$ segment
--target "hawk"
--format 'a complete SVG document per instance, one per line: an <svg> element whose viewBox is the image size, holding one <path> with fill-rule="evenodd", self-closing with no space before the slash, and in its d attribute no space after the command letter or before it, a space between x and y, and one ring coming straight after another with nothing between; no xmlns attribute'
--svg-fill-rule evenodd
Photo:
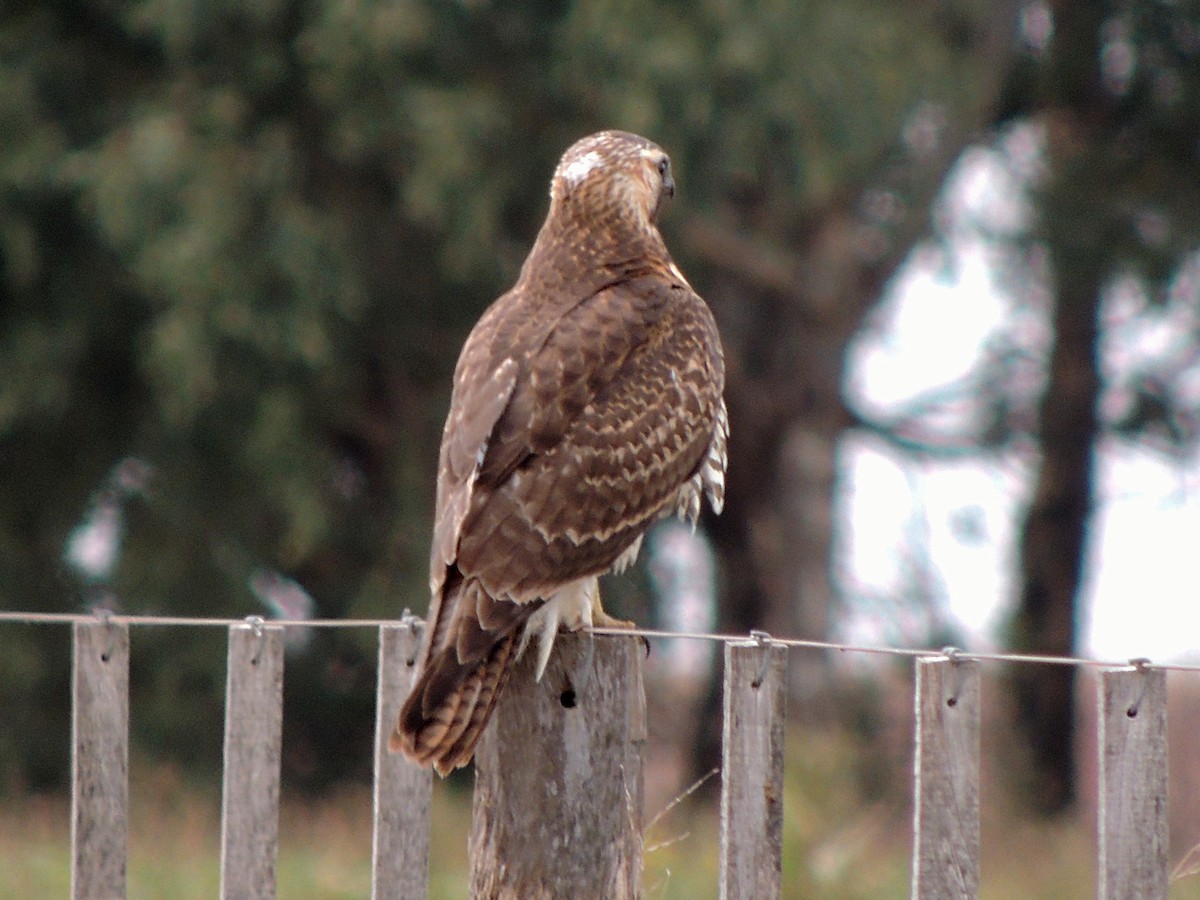
<svg viewBox="0 0 1200 900"><path fill-rule="evenodd" d="M659 146L633 133L605 131L583 138L566 150L552 177L549 212L514 286L487 309L471 332L458 360L440 451L430 575L431 602L414 685L388 745L443 775L469 761L513 666L532 637L539 638L537 677L541 678L558 628L623 625L601 609L597 576L625 568L636 558L645 530L658 519L674 513L696 523L703 494L718 514L723 505L728 430L722 349L713 315L673 262L655 222L664 199L675 193L670 160Z"/></svg>

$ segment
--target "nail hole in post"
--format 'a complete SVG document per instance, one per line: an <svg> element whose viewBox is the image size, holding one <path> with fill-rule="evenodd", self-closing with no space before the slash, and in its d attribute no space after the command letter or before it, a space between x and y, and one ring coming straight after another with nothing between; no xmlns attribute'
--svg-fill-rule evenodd
<svg viewBox="0 0 1200 900"><path fill-rule="evenodd" d="M108 663L111 659L116 643L116 634L112 622L112 613L110 609L104 608L98 608L94 611L105 628L107 640L106 647L101 653L100 658L101 662Z"/></svg>
<svg viewBox="0 0 1200 900"><path fill-rule="evenodd" d="M250 660L251 666L257 666L263 650L265 642L264 620L261 616L253 615L246 618L246 623L251 626L253 633L257 640L256 649Z"/></svg>
<svg viewBox="0 0 1200 900"><path fill-rule="evenodd" d="M1135 658L1130 660L1130 665L1136 669L1141 675L1141 686L1138 695L1131 705L1127 708L1126 713L1127 717L1132 719L1137 717L1141 704L1144 700L1146 689L1148 668L1151 662L1149 658Z"/></svg>
<svg viewBox="0 0 1200 900"><path fill-rule="evenodd" d="M942 655L951 662L954 674L953 685L950 695L946 700L946 706L951 709L956 708L962 684L960 650L952 646L948 646L942 649Z"/></svg>
<svg viewBox="0 0 1200 900"><path fill-rule="evenodd" d="M763 651L762 659L760 667L755 677L751 683L751 688L756 690L760 688L765 680L770 660L769 654L767 651L771 643L771 636L767 632L759 630L750 630L750 637L755 640L758 645Z"/></svg>

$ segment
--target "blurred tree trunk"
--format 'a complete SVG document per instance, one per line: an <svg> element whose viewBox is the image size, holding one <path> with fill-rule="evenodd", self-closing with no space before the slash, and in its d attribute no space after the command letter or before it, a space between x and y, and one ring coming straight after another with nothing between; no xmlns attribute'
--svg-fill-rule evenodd
<svg viewBox="0 0 1200 900"><path fill-rule="evenodd" d="M731 435L728 504L723 515L707 523L726 572L721 613L721 629L743 632L757 628L782 636L826 638L834 594L831 572L837 443L849 420L840 394L845 356L849 344L913 240L907 234L885 252L871 252L860 239L873 225L859 219L851 202L822 211L798 248L797 258L784 265L785 255L707 222L693 222L687 233L692 252L717 265L719 272L706 291L722 312L741 307L726 335ZM792 697L803 708L827 696L824 660L817 653L797 654L790 662Z"/></svg>
<svg viewBox="0 0 1200 900"><path fill-rule="evenodd" d="M1079 613L1077 601L1093 504L1094 455L1098 429L1097 406L1100 383L1097 358L1101 294L1112 267L1113 217L1105 187L1117 179L1109 144L1111 99L1100 82L1099 66L1101 33L1106 12L1102 5L1059 3L1055 10L1055 42L1051 52L1047 155L1052 173L1040 199L1042 215L1041 237L1049 249L1055 286L1051 314L1054 341L1039 417L1040 461L1033 494L1020 534L1018 607L1011 628L1011 648L1018 652L1071 656L1075 651ZM1029 795L1033 807L1048 815L1064 811L1075 802L1075 669L1067 666L1023 666L1012 669L1018 727L1032 767Z"/></svg>
<svg viewBox="0 0 1200 900"><path fill-rule="evenodd" d="M823 208L800 211L775 241L755 235L734 210L685 224L682 236L687 255L705 265L705 293L721 322L727 358L727 391L731 430L726 510L705 524L715 543L724 576L719 626L724 631L764 630L782 636L826 639L835 595L832 572L838 443L852 420L842 396L847 351L851 341L916 243L928 233L932 208L947 175L965 147L980 137L996 118L1014 61L1018 3L996 3L968 36L979 64L972 111L954 121L942 122L931 112L931 141L923 146L910 146L882 165L867 184L850 185ZM811 722L828 715L835 701L825 656L805 651L789 658L789 702L792 717ZM719 757L719 724L720 672L713 673L704 721L710 725L697 744L695 771L707 771Z"/></svg>
<svg viewBox="0 0 1200 900"><path fill-rule="evenodd" d="M1056 253L1057 270L1071 276L1062 279L1055 296L1053 315L1055 342L1050 361L1049 378L1040 413L1041 461L1032 500L1021 531L1019 607L1013 625L1012 649L1020 652L1071 656L1075 648L1077 612L1076 605L1091 512L1099 382L1096 357L1101 273L1092 267L1073 266ZM1013 670L1019 724L1033 763L1033 805L1047 813L1062 811L1074 802L1074 666L1017 666Z"/></svg>

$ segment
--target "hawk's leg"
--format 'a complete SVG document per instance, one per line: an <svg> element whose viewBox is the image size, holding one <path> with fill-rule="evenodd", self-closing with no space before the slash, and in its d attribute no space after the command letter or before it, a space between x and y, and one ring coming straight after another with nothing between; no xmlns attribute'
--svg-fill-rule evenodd
<svg viewBox="0 0 1200 900"><path fill-rule="evenodd" d="M586 627L621 628L635 628L637 623L616 618L603 611L597 577L593 576L572 582L558 589L532 614L527 622L517 650L518 659L524 653L532 638L538 637L538 656L535 678L540 681L549 659L557 632L560 628L574 632Z"/></svg>
<svg viewBox="0 0 1200 900"><path fill-rule="evenodd" d="M525 627L518 649L518 657L523 654L531 639L536 636L538 640L538 657L535 672L536 679L540 681L549 659L556 635L560 627L570 631L576 631L593 625L593 611L599 607L597 578L592 576L568 583L546 598L544 603L531 615Z"/></svg>

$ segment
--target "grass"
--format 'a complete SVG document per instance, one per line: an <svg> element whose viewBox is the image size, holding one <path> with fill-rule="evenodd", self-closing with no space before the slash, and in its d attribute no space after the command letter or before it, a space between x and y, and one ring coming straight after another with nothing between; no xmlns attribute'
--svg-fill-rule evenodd
<svg viewBox="0 0 1200 900"><path fill-rule="evenodd" d="M134 774L131 786L128 897L161 900L206 900L220 894L220 787L204 788L188 783L172 768ZM352 786L318 800L285 798L280 807L280 844L277 868L278 897L335 900L369 897L371 884L371 798L369 788ZM36 796L10 800L0 812L0 898L38 898L70 896L70 814L68 798ZM467 896L465 837L470 823L469 799L439 791L433 812L432 834L456 836L450 840L431 839L431 898Z"/></svg>
<svg viewBox="0 0 1200 900"><path fill-rule="evenodd" d="M871 764L868 751L843 735L825 733L795 741L789 749L785 809L784 897L838 899L907 897L909 892L910 814L903 784L865 796L860 767ZM129 897L174 900L216 897L219 883L219 788L197 787L169 767L133 773L130 828ZM319 800L286 798L281 806L278 897L324 900L370 896L371 798L366 786L345 788ZM1020 897L1032 900L1079 900L1095 896L1094 847L1090 826L1079 817L1051 822L1025 820L994 804L984 809L981 898L992 900ZM64 797L27 796L8 800L0 810L0 897L27 898L69 896L69 804ZM647 811L644 893L647 900L689 900L716 896L718 821L712 801L688 797L662 813ZM466 839L470 823L470 797L462 791L441 783L435 785L431 832L431 899L467 897ZM1200 900L1200 875L1180 876L1172 885L1171 900Z"/></svg>

